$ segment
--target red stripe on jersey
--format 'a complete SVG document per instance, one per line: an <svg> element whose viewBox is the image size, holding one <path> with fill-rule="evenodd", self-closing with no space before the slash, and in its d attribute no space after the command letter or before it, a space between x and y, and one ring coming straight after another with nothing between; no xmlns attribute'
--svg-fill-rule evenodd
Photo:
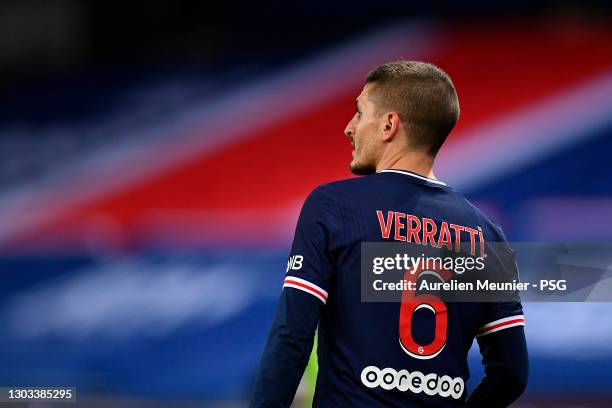
<svg viewBox="0 0 612 408"><path fill-rule="evenodd" d="M286 284L288 283L297 286L302 287L314 292L326 301L327 299L327 295L320 290L316 285L312 284L307 284L300 282L299 282L288 277L288 278L285 279L284 283Z"/></svg>
<svg viewBox="0 0 612 408"><path fill-rule="evenodd" d="M524 318L520 317L522 318L518 318L499 323L488 327L484 329L479 332L479 335L482 335L492 331L496 329L501 328L507 326L512 326L517 324L518 323L522 323L523 326L524 324Z"/></svg>

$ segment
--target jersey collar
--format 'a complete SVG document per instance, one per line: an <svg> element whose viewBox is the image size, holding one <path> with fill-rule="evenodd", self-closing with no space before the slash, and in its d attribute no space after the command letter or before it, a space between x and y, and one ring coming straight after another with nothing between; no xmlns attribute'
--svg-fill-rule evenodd
<svg viewBox="0 0 612 408"><path fill-rule="evenodd" d="M425 177L409 171L396 169L386 169L379 171L382 173L388 172L389 173L396 173L401 174L419 179L425 181L435 184L443 186L446 186L446 183L433 179Z"/></svg>

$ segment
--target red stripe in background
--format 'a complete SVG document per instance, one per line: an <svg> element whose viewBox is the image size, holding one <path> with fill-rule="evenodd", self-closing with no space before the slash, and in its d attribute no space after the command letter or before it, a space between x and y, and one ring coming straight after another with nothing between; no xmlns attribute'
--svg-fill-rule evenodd
<svg viewBox="0 0 612 408"><path fill-rule="evenodd" d="M252 239L262 240L280 230L291 231L295 224L280 216L289 206L301 203L310 190L322 182L349 177L348 166L351 148L342 132L353 113L354 99L360 90L354 89L333 100L322 101L317 108L287 119L211 154L207 153L121 193L108 196L87 205L67 210L66 214L21 240L22 244L61 242L76 246L82 242L84 231L90 231L91 220L108 220L112 231L107 238L111 246L130 246L155 233L155 220L158 214L168 214L170 221L164 224L164 231L177 236L205 236L204 241ZM462 111L460 122L454 134L460 135L486 121L525 105L612 68L612 29L575 24L562 24L472 24L448 28L442 35L443 46L429 60L439 65L451 75L458 90ZM269 215L265 217L241 217L237 222L232 214L248 214L249 210ZM183 215L188 210L200 221L186 221ZM451 137L448 143L460 143L459 137ZM215 215L220 211L227 216Z"/></svg>
<svg viewBox="0 0 612 408"><path fill-rule="evenodd" d="M466 24L457 26L448 32L445 50L431 60L451 74L460 98L461 118L454 133L458 134L498 115L511 112L525 104L529 104L588 78L612 69L612 47L606 46L612 39L612 30L605 26L560 20L543 23L527 22L508 23L501 25L494 22L482 24ZM457 142L451 137L448 142Z"/></svg>

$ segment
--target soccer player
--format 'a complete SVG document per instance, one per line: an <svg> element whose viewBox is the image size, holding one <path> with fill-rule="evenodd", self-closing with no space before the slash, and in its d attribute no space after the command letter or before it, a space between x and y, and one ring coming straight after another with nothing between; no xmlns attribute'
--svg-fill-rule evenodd
<svg viewBox="0 0 612 408"><path fill-rule="evenodd" d="M356 112L344 131L354 148L349 169L360 177L321 185L307 197L299 217L281 296L254 385L251 407L289 407L308 360L315 332L318 326L318 359L319 369L313 407L506 407L521 394L527 383L528 363L521 302L440 302L428 319L411 319L417 313L415 304L361 302L360 261L361 242L405 241L433 247L451 239L450 245L480 240L505 243L488 256L508 260L508 267L516 269L513 253L506 244L502 231L481 212L453 189L435 178L432 168L436 154L459 118L459 104L455 89L448 75L434 65L412 61L398 61L376 67L367 77L363 90L356 100ZM474 338L478 340L486 376L468 397L465 385L469 375L467 355ZM479 161L470 159L465 166L477 166Z"/></svg>

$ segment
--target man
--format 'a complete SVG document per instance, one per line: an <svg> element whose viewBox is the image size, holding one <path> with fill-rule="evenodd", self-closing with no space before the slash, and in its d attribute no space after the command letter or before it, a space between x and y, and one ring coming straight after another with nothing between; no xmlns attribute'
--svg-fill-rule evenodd
<svg viewBox="0 0 612 408"><path fill-rule="evenodd" d="M256 379L251 407L289 407L311 351L315 331L318 326L318 357L319 369L313 407L410 407L433 406L506 407L521 394L526 384L528 367L521 302L438 303L434 322L410 320L415 309L412 304L407 325L404 304L361 302L360 259L362 242L406 241L418 244L435 246L446 236L463 243L478 240L506 243L501 230L463 197L435 177L433 170L435 156L459 118L459 105L455 89L449 77L440 69L430 64L411 61L400 61L376 67L367 77L365 86L356 101L356 112L344 131L354 148L350 169L355 174L365 176L319 186L307 198L299 218L280 301ZM485 377L468 398L465 383L468 377L467 354L474 338L478 340L485 368ZM500 259L509 259L509 268L517 268L511 251L505 244L492 255Z"/></svg>

